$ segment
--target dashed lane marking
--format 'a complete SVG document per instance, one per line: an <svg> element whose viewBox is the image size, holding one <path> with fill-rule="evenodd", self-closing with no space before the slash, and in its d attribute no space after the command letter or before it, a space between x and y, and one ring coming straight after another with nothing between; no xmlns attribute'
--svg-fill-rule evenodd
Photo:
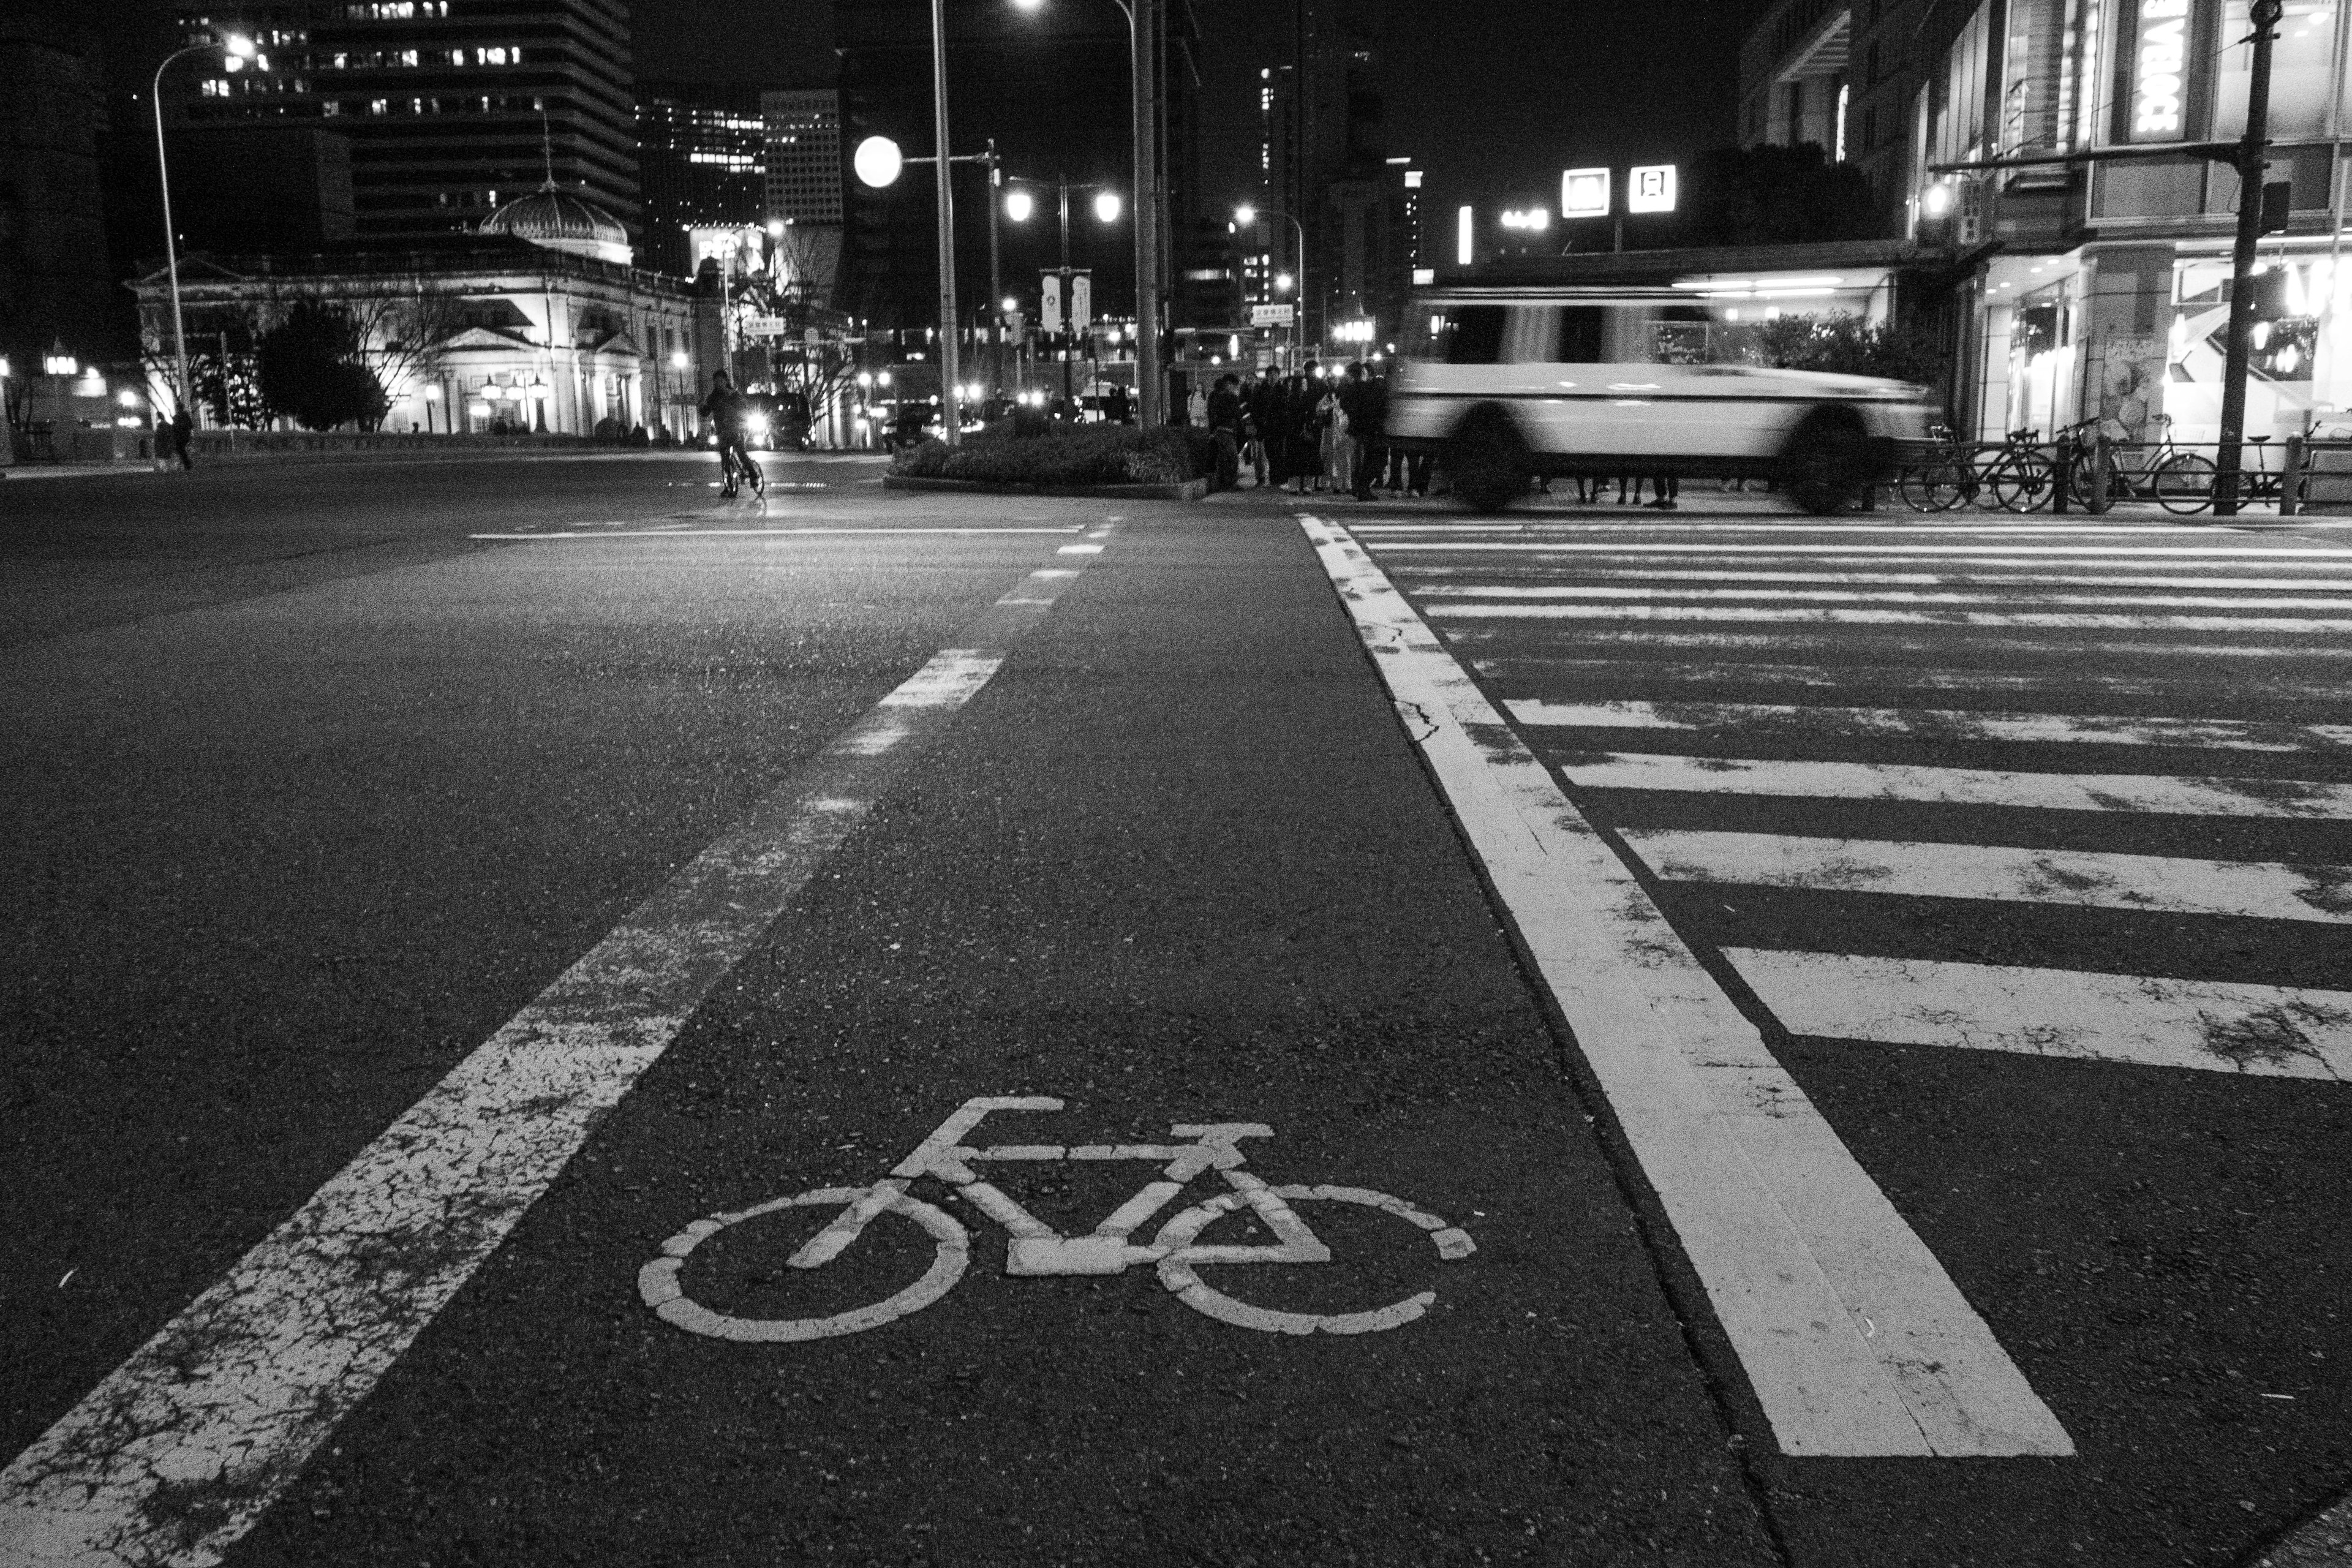
<svg viewBox="0 0 2352 1568"><path fill-rule="evenodd" d="M2241 721L1848 707L1617 700L1598 702L1507 701L1505 706L1523 726L1656 730L1740 736L1796 734L1844 740L1889 738L1953 742L2088 743L2280 752L2326 751L2352 744L2352 726L2271 724Z"/></svg>
<svg viewBox="0 0 2352 1568"><path fill-rule="evenodd" d="M2352 993L2251 984L1832 953L1726 948L1725 955L1780 1021L1794 1034L1880 1043L1994 1050L2046 1057L2338 1082L2352 1081Z"/></svg>
<svg viewBox="0 0 2352 1568"><path fill-rule="evenodd" d="M964 628L958 639L687 866L470 1056L0 1474L0 1568L158 1568L210 1564L249 1528L547 1188L599 1118L619 1102L709 994L758 942L780 912L1047 611L1076 570L1038 570Z"/></svg>
<svg viewBox="0 0 2352 1568"><path fill-rule="evenodd" d="M825 538L887 535L1008 536L1045 534L1066 535L1079 531L1076 527L1036 527L846 528L821 527L746 527L731 528L643 529L614 531L559 531L538 532L479 532L466 536L472 540L542 542L586 539L596 540L639 537L689 538Z"/></svg>
<svg viewBox="0 0 2352 1568"><path fill-rule="evenodd" d="M1948 843L1925 843L1657 828L1626 828L1624 839L1664 879L1836 892L2030 902L2067 906L2352 924L2352 867L2310 866Z"/></svg>
<svg viewBox="0 0 2352 1568"><path fill-rule="evenodd" d="M1560 763L1562 773L1580 788L1901 802L1937 805L2280 819L2337 820L2352 817L2352 784L2256 777L2171 777L2135 774L2078 774L1821 761L1772 761L1632 752L1580 754Z"/></svg>
<svg viewBox="0 0 2352 1568"><path fill-rule="evenodd" d="M1936 1259L1765 1046L1760 1035L1677 937L1628 867L1610 849L1355 540L1339 528L1302 513L1300 521L1404 720L1565 1018L1740 1359L1780 1447L1790 1455L1959 1457L2072 1455L2069 1436Z"/></svg>

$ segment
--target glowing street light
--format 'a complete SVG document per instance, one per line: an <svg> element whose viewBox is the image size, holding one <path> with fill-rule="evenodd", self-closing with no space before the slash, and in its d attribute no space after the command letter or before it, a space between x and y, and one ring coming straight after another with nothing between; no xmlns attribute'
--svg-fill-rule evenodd
<svg viewBox="0 0 2352 1568"><path fill-rule="evenodd" d="M177 372L176 405L184 409L192 400L192 384L185 351L184 317L177 269L176 239L171 208L168 169L162 110L161 79L165 68L187 55L218 50L226 55L228 69L257 58L256 47L250 37L230 33L219 39L189 46L168 55L157 67L151 83L163 208L167 244L167 263L173 314L174 359Z"/></svg>
<svg viewBox="0 0 2352 1568"><path fill-rule="evenodd" d="M1027 191L1016 188L1006 195L1003 205L1005 216L1013 221L1018 223L1025 223L1034 214L1034 201Z"/></svg>
<svg viewBox="0 0 2352 1568"><path fill-rule="evenodd" d="M1108 224L1117 222L1123 207L1118 193L1108 191L1098 192L1094 200L1094 211L1098 221Z"/></svg>
<svg viewBox="0 0 2352 1568"><path fill-rule="evenodd" d="M875 135L863 140L856 149L853 158L853 167L859 180L870 188L886 188L897 181L904 168L904 157L898 144L887 136Z"/></svg>

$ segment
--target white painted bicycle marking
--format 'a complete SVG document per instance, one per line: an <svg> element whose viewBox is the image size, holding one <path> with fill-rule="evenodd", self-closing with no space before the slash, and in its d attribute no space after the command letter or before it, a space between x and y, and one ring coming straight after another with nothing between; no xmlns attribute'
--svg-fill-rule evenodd
<svg viewBox="0 0 2352 1568"><path fill-rule="evenodd" d="M1005 1273L1012 1277L1118 1275L1135 1266L1156 1266L1162 1284L1188 1306L1227 1323L1271 1332L1355 1334L1400 1327L1423 1316L1437 1298L1433 1289L1364 1312L1318 1314L1279 1311L1250 1306L1207 1286L1196 1269L1203 1265L1329 1262L1332 1255L1290 1205L1303 1201L1340 1201L1387 1212L1429 1234L1441 1262L1459 1261L1476 1250L1467 1232L1401 1199L1361 1187L1269 1185L1244 1168L1239 1140L1274 1135L1265 1123L1175 1124L1171 1136L1192 1142L1146 1145L968 1145L964 1141L992 1112L1061 1110L1066 1102L1051 1097L976 1097L964 1102L885 1178L870 1186L821 1189L696 1221L669 1240L639 1274L640 1298L663 1320L689 1332L748 1342L796 1342L876 1329L934 1303L961 1279L970 1261L970 1237L957 1218L908 1194L915 1180L938 1179L1009 1233ZM843 1212L786 1259L788 1268L811 1270L835 1260L882 1213L898 1213L916 1222L938 1242L934 1260L921 1279L881 1301L825 1318L751 1320L715 1310L688 1297L680 1278L686 1261L703 1241L735 1224L785 1209L837 1205ZM1165 1163L1163 1172L1084 1237L1063 1237L973 1170L975 1163L1137 1161ZM1130 1240L1136 1230L1174 1201L1192 1179L1213 1168L1232 1189L1170 1217L1148 1247ZM1202 1244L1197 1238L1214 1222L1246 1207L1275 1237L1273 1243Z"/></svg>

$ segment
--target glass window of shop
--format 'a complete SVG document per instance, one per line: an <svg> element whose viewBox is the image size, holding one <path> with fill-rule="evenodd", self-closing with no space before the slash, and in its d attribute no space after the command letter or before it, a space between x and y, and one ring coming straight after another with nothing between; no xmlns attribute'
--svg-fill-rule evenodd
<svg viewBox="0 0 2352 1568"><path fill-rule="evenodd" d="M2329 135L2328 100L2339 21L2339 0L2286 0L2273 50L2268 131L2274 141L2313 138ZM2215 44L2215 94L2212 135L2219 140L2239 137L2244 131L2252 63L2250 0L2223 0Z"/></svg>

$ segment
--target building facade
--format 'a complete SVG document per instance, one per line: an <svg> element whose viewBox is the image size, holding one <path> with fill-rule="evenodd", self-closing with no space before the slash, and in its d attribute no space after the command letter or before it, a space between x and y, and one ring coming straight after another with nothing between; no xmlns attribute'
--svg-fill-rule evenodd
<svg viewBox="0 0 2352 1568"><path fill-rule="evenodd" d="M44 358L69 355L80 362L116 357L128 332L112 331L115 299L103 221L100 141L106 123L98 41L85 30L12 14L0 18L0 78L10 85L0 96L0 358L7 364L0 392L24 421Z"/></svg>
<svg viewBox="0 0 2352 1568"><path fill-rule="evenodd" d="M2186 149L2243 134L2252 53L2248 0L1990 0L1937 5L1908 0L1784 0L1751 37L1742 60L1742 134L1760 141L1797 135L1831 80L1840 81L1848 154L1862 158L1880 195L1887 236L1940 248L1955 261L1952 409L1958 427L1982 439L2096 418L2115 439L2216 439L2240 176L2231 166ZM2343 265L2347 13L2336 0L2287 0L2273 47L2268 182L2288 185L2285 230L2263 237L2246 430L2263 436L2352 425L2352 266ZM1807 74L1840 52L1842 75Z"/></svg>
<svg viewBox="0 0 2352 1568"><path fill-rule="evenodd" d="M593 201L634 229L640 223L638 149L625 0L226 0L201 11L182 8L182 33L187 41L234 31L253 37L259 52L249 63L214 58L190 62L165 76L165 115L189 127L309 121L349 138L356 232L363 241L396 241L467 232L496 207L551 180Z"/></svg>
<svg viewBox="0 0 2352 1568"><path fill-rule="evenodd" d="M764 221L768 180L768 141L759 89L678 82L640 83L636 110L645 261L653 268L686 277L694 271L688 230L755 225Z"/></svg>
<svg viewBox="0 0 2352 1568"><path fill-rule="evenodd" d="M181 289L203 424L215 426L247 402L254 344L298 300L315 300L343 310L358 324L363 356L390 402L382 427L405 433L484 433L516 430L618 437L636 428L688 439L698 426L699 384L719 354L719 300L681 279L634 268L626 233L615 217L566 193L546 190L501 206L475 235L395 247L357 247L305 256L200 256L183 262ZM151 364L163 364L172 333L168 280L159 272L134 282Z"/></svg>

